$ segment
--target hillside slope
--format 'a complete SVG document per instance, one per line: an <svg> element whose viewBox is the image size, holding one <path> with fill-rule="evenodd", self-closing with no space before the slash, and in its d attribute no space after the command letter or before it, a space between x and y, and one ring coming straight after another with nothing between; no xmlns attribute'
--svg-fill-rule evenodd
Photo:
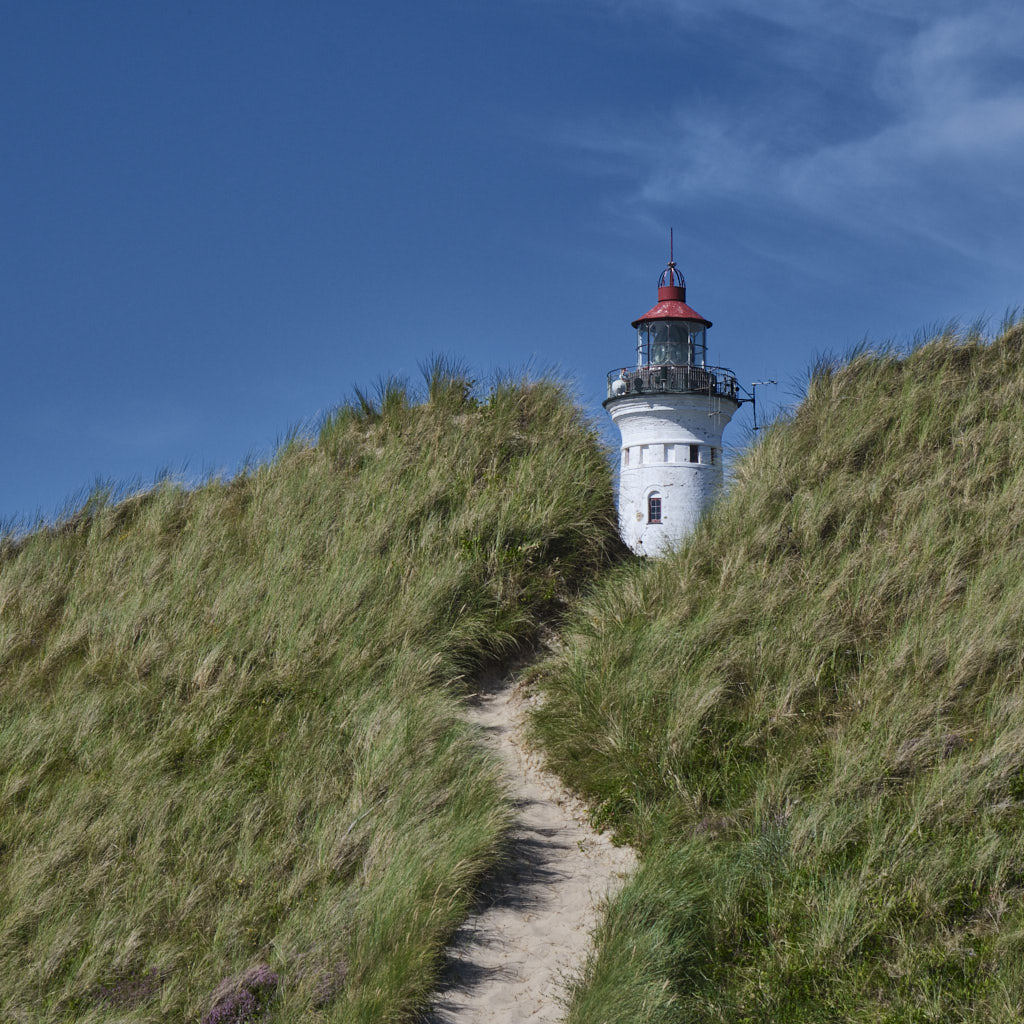
<svg viewBox="0 0 1024 1024"><path fill-rule="evenodd" d="M468 909L474 885L499 855L510 810L493 761L459 717L458 692L466 675L527 641L616 545L607 461L572 402L553 383L499 383L478 403L464 378L435 367L425 400L416 405L398 385L338 411L314 444L296 439L265 465L191 491L168 485L115 504L97 493L67 522L0 545L0 1020L15 1022L64 1021L365 1022L406 1021L434 987L442 947Z"/></svg>
<svg viewBox="0 0 1024 1024"><path fill-rule="evenodd" d="M635 1022L1018 1021L1024 1014L1024 331L1019 323L990 345L943 336L905 356L865 353L815 370L806 399L790 421L775 424L740 462L730 495L677 555L658 563L633 562L607 573L581 607L539 677L548 697L535 728L556 770L600 805L599 817L643 849L642 869L611 909L596 957L569 1016L574 1024Z"/></svg>

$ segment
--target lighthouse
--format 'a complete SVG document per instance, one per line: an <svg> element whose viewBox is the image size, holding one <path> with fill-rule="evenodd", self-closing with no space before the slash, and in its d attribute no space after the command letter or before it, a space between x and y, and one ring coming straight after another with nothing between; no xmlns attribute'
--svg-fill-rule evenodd
<svg viewBox="0 0 1024 1024"><path fill-rule="evenodd" d="M676 547L690 532L722 486L722 432L742 403L735 375L729 369L708 365L706 336L711 323L686 303L686 283L675 263L670 243L670 259L658 282L656 305L632 323L636 336L636 364L610 371L604 405L621 434L618 510L622 540L637 554L659 556Z"/></svg>

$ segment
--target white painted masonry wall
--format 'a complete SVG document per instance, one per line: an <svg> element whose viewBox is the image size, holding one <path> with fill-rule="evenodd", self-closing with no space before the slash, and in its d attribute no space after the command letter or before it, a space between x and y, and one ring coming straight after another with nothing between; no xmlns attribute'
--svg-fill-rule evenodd
<svg viewBox="0 0 1024 1024"><path fill-rule="evenodd" d="M621 537L635 553L657 557L676 547L695 528L697 521L722 486L722 432L740 405L727 397L702 394L644 393L610 398L604 404L621 433L618 512ZM661 523L648 523L648 499L653 493L661 497ZM691 446L696 445L699 462L690 462Z"/></svg>

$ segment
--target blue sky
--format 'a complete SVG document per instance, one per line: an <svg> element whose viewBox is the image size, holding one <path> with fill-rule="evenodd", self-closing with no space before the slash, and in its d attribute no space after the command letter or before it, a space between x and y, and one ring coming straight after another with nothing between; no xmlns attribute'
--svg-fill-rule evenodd
<svg viewBox="0 0 1024 1024"><path fill-rule="evenodd" d="M632 357L631 321L653 304L671 225L691 304L710 321L709 360L734 369L742 382L777 377L776 401L789 402L815 355L868 342L903 342L948 320L1000 322L1006 310L1024 303L1024 14L1014 3L805 0L543 0L391 2L0 2L0 342L3 350L0 521L55 513L70 496L99 478L147 483L165 469L188 480L233 468L384 374L409 375L434 352L463 359L483 376L495 368L558 365L597 418L607 371ZM749 437L746 407L725 434L735 447Z"/></svg>

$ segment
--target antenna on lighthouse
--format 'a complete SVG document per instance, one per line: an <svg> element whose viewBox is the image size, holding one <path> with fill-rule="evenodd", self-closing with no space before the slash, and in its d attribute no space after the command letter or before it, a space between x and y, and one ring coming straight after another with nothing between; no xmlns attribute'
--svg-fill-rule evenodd
<svg viewBox="0 0 1024 1024"><path fill-rule="evenodd" d="M757 424L756 389L759 386L764 386L777 385L777 381L773 379L767 379L769 380L751 382L750 391L752 396L751 400L753 412L753 430L757 431L762 428Z"/></svg>
<svg viewBox="0 0 1024 1024"><path fill-rule="evenodd" d="M678 269L674 256L674 229L670 227L670 258L659 279L659 289L663 287L677 288L682 290L681 294L673 297L685 302L685 279ZM667 298L663 294L660 298Z"/></svg>

